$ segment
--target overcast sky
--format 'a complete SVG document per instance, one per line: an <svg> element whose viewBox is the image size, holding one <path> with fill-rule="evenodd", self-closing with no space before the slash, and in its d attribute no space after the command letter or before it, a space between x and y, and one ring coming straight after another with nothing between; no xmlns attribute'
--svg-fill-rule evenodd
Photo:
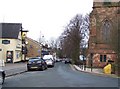
<svg viewBox="0 0 120 89"><path fill-rule="evenodd" d="M37 41L40 36L40 32L42 36L43 35L45 36L43 37L47 40L50 40L51 38L55 38L59 37L62 32L63 32L64 28L71 19L72 18L77 14L81 14L85 15L86 13L90 13L92 9L93 4L93 0L0 0L0 22L15 23L22 23L23 27L25 30L29 30L28 34L28 38L29 37Z"/></svg>

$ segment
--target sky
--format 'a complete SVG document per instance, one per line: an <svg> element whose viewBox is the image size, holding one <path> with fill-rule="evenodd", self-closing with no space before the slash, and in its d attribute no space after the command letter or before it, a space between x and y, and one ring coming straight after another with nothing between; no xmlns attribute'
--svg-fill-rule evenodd
<svg viewBox="0 0 120 89"><path fill-rule="evenodd" d="M27 30L29 31L27 35L29 37L35 40L38 40L38 38L43 37L44 40L49 41L49 40L58 38L64 30L65 27L73 17L77 14L81 14L86 15L84 14L89 13L92 11L93 1L94 0L0 0L0 23L22 23L23 28L25 28L22 30Z"/></svg>

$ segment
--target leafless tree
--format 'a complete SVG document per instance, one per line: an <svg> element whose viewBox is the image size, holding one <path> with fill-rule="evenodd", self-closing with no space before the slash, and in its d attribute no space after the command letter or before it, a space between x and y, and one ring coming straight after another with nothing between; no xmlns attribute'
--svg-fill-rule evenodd
<svg viewBox="0 0 120 89"><path fill-rule="evenodd" d="M89 15L87 15L84 17L80 14L76 15L73 19L71 19L69 23L65 28L65 29L60 38L61 40L61 47L63 51L63 53L65 57L69 57L72 58L73 62L76 63L78 62L80 53L80 48L84 47L87 43L88 36L89 32L88 29L89 31L88 27L89 29L88 25L89 27Z"/></svg>

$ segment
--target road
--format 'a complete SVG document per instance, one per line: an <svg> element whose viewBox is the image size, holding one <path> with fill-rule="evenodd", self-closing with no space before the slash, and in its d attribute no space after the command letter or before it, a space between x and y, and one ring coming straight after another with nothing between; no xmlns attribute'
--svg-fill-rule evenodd
<svg viewBox="0 0 120 89"><path fill-rule="evenodd" d="M115 78L105 77L100 76L87 73L82 73L84 72L77 71L71 68L72 67L68 64L61 63L57 63L56 62L55 67L51 68L46 69L48 70L42 71L32 71L24 73L9 77L7 77L4 85L2 86L5 87L118 87L118 79Z"/></svg>

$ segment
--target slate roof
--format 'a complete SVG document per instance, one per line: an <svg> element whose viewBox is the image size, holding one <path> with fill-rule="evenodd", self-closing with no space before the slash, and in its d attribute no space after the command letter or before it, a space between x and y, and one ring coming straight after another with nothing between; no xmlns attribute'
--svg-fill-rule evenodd
<svg viewBox="0 0 120 89"><path fill-rule="evenodd" d="M21 23L0 23L0 38L4 38L17 39L18 37L18 35L21 29L22 25Z"/></svg>

